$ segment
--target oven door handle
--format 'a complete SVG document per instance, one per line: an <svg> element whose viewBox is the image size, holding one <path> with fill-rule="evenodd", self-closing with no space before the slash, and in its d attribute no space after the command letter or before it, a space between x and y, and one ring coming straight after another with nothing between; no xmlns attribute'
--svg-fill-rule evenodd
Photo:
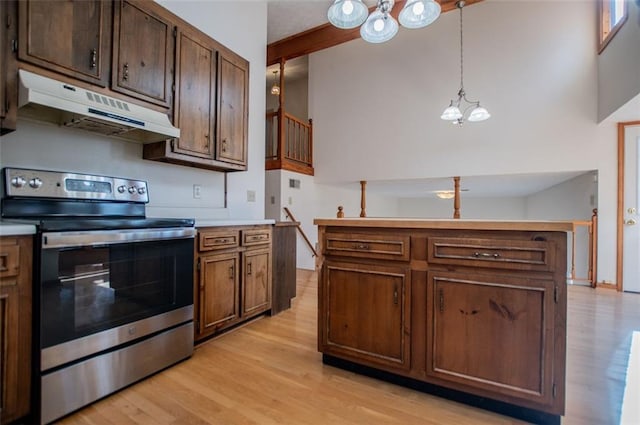
<svg viewBox="0 0 640 425"><path fill-rule="evenodd" d="M196 232L195 228L154 228L150 229L129 229L98 231L49 232L42 233L42 249L53 249L86 246L95 246L126 243L133 243L164 240L195 238Z"/></svg>

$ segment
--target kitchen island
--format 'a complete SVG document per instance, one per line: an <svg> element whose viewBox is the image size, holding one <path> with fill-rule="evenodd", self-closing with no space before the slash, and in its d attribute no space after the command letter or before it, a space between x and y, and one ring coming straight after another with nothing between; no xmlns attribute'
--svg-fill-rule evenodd
<svg viewBox="0 0 640 425"><path fill-rule="evenodd" d="M318 347L325 363L347 368L538 423L559 423L565 404L567 234L572 229L571 222L392 219L361 218L357 219L317 219L319 248Z"/></svg>

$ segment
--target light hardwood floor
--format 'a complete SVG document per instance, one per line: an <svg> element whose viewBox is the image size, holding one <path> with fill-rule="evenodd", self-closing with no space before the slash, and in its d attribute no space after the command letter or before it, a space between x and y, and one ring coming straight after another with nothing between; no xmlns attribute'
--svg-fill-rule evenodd
<svg viewBox="0 0 640 425"><path fill-rule="evenodd" d="M67 425L180 424L268 425L273 424L317 425L360 424L516 424L520 421L323 365L316 349L316 273L298 271L298 294L291 309L273 317L264 317L232 332L198 346L192 358L77 412L60 422ZM569 290L567 408L563 424L619 424L632 331L640 329L640 295L617 293L611 290L571 286Z"/></svg>

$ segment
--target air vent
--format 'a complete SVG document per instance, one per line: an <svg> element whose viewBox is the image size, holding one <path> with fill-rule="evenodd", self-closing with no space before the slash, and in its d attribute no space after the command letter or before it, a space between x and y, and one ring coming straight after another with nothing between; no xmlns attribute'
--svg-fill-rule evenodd
<svg viewBox="0 0 640 425"><path fill-rule="evenodd" d="M97 94L86 90L86 95L88 100L93 103L97 105L106 105L119 110L124 111L130 111L129 105L125 102L102 95Z"/></svg>
<svg viewBox="0 0 640 425"><path fill-rule="evenodd" d="M291 188L300 189L300 180L298 179L289 179L289 187Z"/></svg>

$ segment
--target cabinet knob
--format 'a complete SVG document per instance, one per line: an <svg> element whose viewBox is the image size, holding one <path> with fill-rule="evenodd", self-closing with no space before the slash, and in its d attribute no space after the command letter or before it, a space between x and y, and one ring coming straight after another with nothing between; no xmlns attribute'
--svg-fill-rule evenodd
<svg viewBox="0 0 640 425"><path fill-rule="evenodd" d="M91 69L95 69L97 66L97 48L96 50L95 48L91 50L90 55L90 67Z"/></svg>

